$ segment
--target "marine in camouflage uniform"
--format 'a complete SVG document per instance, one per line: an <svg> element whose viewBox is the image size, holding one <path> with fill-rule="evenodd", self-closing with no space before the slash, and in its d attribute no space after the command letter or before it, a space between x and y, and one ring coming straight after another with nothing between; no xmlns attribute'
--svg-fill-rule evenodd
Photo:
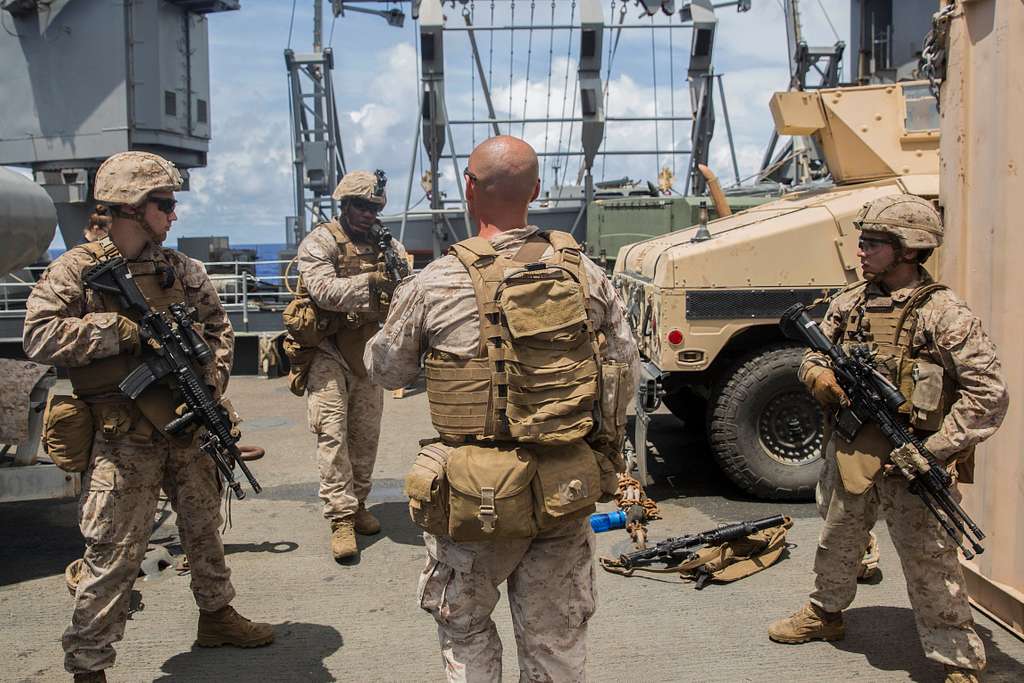
<svg viewBox="0 0 1024 683"><path fill-rule="evenodd" d="M491 614L499 598L499 586L506 582L517 644L521 681L577 681L585 679L587 622L597 606L594 579L594 537L585 516L560 523L532 538L504 538L481 542L455 542L449 536L424 533L428 557L418 585L418 605L435 618L448 681L495 681L501 678L502 647ZM372 380L385 387L403 387L418 376L422 354L454 364L477 357L480 346L480 315L470 273L454 254L436 260L398 288L385 326L368 344L364 358ZM514 214L523 218L506 227L479 210L479 184L484 174L513 173L525 167L536 180L536 155L523 140L501 136L485 142L472 154L467 172L467 202L485 237L498 254L511 255L539 238L539 228L525 224L528 197ZM639 356L620 301L602 270L583 255L580 262L590 287L588 317L604 337L603 358L628 364L630 388L635 385ZM544 261L554 257L550 246L542 250Z"/></svg>
<svg viewBox="0 0 1024 683"><path fill-rule="evenodd" d="M181 189L181 177L171 163L156 155L129 151L109 157L96 172L95 199L110 204L114 215L110 238L72 248L52 263L33 289L25 308L24 349L30 359L67 368L78 398L88 405L95 428L89 465L84 475L78 515L86 546L72 620L63 637L66 669L78 680L101 681L116 657L112 645L123 637L131 590L146 551L162 486L177 516L182 543L191 563L191 586L200 614L197 644L257 646L274 640L271 626L247 621L228 606L235 595L220 536L220 480L212 460L187 438L172 443L144 416L138 404L125 399L116 388L126 369L138 364L141 343L137 321L120 311L118 303L83 285L84 270L120 252L155 310L180 300L195 308L200 330L214 357L204 369L206 382L219 397L227 386L233 355L233 329L202 264L161 245L175 217L173 191Z"/></svg>
<svg viewBox="0 0 1024 683"><path fill-rule="evenodd" d="M377 452L383 406L382 389L369 381L361 358L366 340L380 329L394 285L379 267L379 253L367 234L387 200L382 179L369 171L351 171L344 176L332 196L341 202L340 219L318 225L299 245L296 259L301 279L300 294L308 295L317 308L322 321L333 320L341 330L324 338L308 366L306 381L309 428L317 437L317 461L320 479L319 496L323 504L323 514L332 527L332 553L338 561L358 553L355 534L375 534L381 529L378 521L364 506L372 486L372 475ZM391 243L403 264L407 253L397 241Z"/></svg>
<svg viewBox="0 0 1024 683"><path fill-rule="evenodd" d="M864 206L855 224L862 233L858 249L866 281L850 287L831 301L820 329L828 338L847 347L868 343L877 354L878 369L908 397L905 417L931 453L963 482L972 482L974 447L997 430L1007 412L1008 396L995 348L977 317L951 290L935 283L921 265L941 242L942 224L930 203L909 194L880 198ZM814 639L837 640L844 635L841 612L852 603L864 548L880 507L902 564L922 646L927 657L947 666L947 681L971 681L985 665L984 646L975 631L956 546L892 463L903 460L901 449L894 451L875 425L866 424L851 443L834 434L826 446L827 469L837 472L831 489L814 566L816 580L810 603L791 617L773 623L768 632L774 641L797 643ZM835 406L847 402L825 355L808 351L800 370L800 378L821 402Z"/></svg>

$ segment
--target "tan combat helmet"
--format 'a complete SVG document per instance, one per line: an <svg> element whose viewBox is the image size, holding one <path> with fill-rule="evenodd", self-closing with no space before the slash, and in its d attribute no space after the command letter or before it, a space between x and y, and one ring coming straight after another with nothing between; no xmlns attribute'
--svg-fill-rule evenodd
<svg viewBox="0 0 1024 683"><path fill-rule="evenodd" d="M933 249L941 245L943 234L941 218L930 202L915 195L899 194L879 198L865 204L853 222L856 229L887 233L896 237L905 249Z"/></svg>
<svg viewBox="0 0 1024 683"><path fill-rule="evenodd" d="M97 171L94 186L94 196L97 201L117 205L137 205L145 199L149 193L156 191L179 191L184 181L173 163L155 154L136 151L115 153L104 161Z"/></svg>
<svg viewBox="0 0 1024 683"><path fill-rule="evenodd" d="M373 172L361 170L346 172L331 196L336 200L342 200L350 198L358 198L378 205L382 208L386 205L387 197L384 189L387 181L384 172L380 170Z"/></svg>

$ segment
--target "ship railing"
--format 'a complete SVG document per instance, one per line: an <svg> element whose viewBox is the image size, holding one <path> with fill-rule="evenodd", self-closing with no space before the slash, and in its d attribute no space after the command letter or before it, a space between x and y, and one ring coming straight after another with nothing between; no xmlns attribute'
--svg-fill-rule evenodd
<svg viewBox="0 0 1024 683"><path fill-rule="evenodd" d="M249 311L283 307L292 297L285 282L288 260L260 260L256 261L216 261L204 263L217 290L225 309L229 312L241 312L246 325ZM26 301L39 276L46 266L33 266L21 269L15 273L7 276L0 281L0 318L23 318ZM255 275L256 266L273 266L277 274L269 275ZM297 272L293 267L287 278L293 290L297 277Z"/></svg>

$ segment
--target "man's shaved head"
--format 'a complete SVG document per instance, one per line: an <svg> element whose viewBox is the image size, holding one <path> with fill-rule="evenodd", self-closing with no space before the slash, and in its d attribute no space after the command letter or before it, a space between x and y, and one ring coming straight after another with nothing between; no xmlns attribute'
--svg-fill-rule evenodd
<svg viewBox="0 0 1024 683"><path fill-rule="evenodd" d="M483 212L516 210L525 211L529 203L535 198L538 187L539 166L536 152L526 141L515 137L503 135L487 139L475 148L469 158L469 169L475 176L475 203Z"/></svg>

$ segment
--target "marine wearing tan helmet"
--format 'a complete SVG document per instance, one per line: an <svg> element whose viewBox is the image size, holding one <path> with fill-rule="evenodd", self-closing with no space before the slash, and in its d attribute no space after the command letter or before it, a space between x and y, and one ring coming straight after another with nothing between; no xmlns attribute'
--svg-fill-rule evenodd
<svg viewBox="0 0 1024 683"><path fill-rule="evenodd" d="M942 244L943 228L940 216L930 202L915 195L901 194L882 197L865 204L852 224L859 230L890 234L897 238L904 249L932 250Z"/></svg>
<svg viewBox="0 0 1024 683"><path fill-rule="evenodd" d="M386 181L380 181L383 175L381 171L373 172L361 170L346 173L333 192L332 197L336 200L342 201L354 198L361 199L378 205L382 209L386 204L386 193L384 188Z"/></svg>
<svg viewBox="0 0 1024 683"><path fill-rule="evenodd" d="M137 151L115 153L104 161L97 171L94 183L94 198L99 202L111 205L111 212L114 218L129 219L137 223L154 243L161 244L166 236L166 229L155 226L146 217L144 203L153 192L172 193L182 189L183 179L173 163L155 154ZM173 216L174 206L173 195L158 198L164 202L169 202L170 209L164 212L167 217Z"/></svg>
<svg viewBox="0 0 1024 683"><path fill-rule="evenodd" d="M155 154L145 152L131 151L114 154L104 161L97 171L94 186L94 197L98 201L110 204L138 206L152 191L180 191L184 181L173 163Z"/></svg>

